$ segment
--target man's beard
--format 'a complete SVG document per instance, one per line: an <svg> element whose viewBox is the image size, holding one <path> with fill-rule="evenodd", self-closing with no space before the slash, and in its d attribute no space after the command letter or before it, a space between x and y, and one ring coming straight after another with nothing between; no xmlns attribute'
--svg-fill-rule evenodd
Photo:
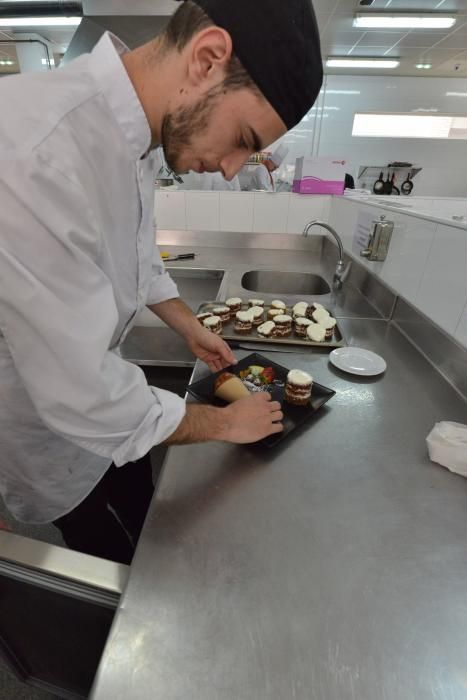
<svg viewBox="0 0 467 700"><path fill-rule="evenodd" d="M161 139L166 161L170 169L177 174L181 172L180 160L184 151L188 151L191 146L193 136L202 134L207 128L219 94L219 89L214 89L198 101L195 105L184 108L180 108L173 113L168 113L164 116L161 129Z"/></svg>

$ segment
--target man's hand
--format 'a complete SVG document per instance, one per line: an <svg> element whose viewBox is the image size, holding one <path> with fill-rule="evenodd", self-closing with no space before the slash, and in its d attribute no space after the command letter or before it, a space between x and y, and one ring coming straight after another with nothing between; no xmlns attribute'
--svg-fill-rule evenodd
<svg viewBox="0 0 467 700"><path fill-rule="evenodd" d="M229 346L217 335L204 328L197 322L199 326L191 337L187 338L187 344L195 356L207 364L209 368L212 372L216 372L224 368L237 363L237 361Z"/></svg>
<svg viewBox="0 0 467 700"><path fill-rule="evenodd" d="M198 443L215 440L239 444L246 444L256 442L270 435L282 432L283 428L282 422L283 416L280 403L271 400L271 395L267 393L257 393L236 402L225 408L188 404L186 415L176 430L165 443L169 445Z"/></svg>
<svg viewBox="0 0 467 700"><path fill-rule="evenodd" d="M221 338L203 327L191 310L182 300L177 298L166 301L156 305L150 305L148 308L184 338L193 354L207 364L211 371L215 372L238 362L237 361L230 348Z"/></svg>
<svg viewBox="0 0 467 700"><path fill-rule="evenodd" d="M273 434L283 432L283 426L281 422L284 418L279 401L271 401L271 395L266 392L261 392L235 402L223 410L228 414L228 425L224 439L229 442L240 444L245 444L255 442Z"/></svg>

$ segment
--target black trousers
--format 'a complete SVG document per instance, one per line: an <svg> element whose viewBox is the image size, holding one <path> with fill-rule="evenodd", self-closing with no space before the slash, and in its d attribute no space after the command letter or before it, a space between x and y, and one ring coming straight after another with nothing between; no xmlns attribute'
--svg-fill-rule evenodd
<svg viewBox="0 0 467 700"><path fill-rule="evenodd" d="M60 530L67 545L71 549L88 554L130 565L135 549L154 490L150 454L139 460L118 468L113 463L101 480L85 500L69 513L52 523Z"/></svg>

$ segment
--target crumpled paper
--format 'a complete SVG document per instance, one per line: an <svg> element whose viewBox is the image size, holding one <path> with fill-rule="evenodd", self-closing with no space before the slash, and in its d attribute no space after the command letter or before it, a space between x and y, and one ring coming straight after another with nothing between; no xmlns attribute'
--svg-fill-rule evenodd
<svg viewBox="0 0 467 700"><path fill-rule="evenodd" d="M445 421L436 424L426 439L430 458L433 461L447 468L451 471L467 478L467 426L460 423Z"/></svg>

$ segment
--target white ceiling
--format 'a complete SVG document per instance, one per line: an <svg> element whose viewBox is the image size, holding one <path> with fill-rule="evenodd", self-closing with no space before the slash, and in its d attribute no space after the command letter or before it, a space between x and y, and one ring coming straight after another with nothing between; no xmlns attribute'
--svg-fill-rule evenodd
<svg viewBox="0 0 467 700"><path fill-rule="evenodd" d="M359 0L313 0L321 35L323 58L328 56L379 57L393 57L401 59L400 67L394 70L378 72L393 75L450 77L467 76L467 0L376 0L371 7L361 7ZM382 10L400 12L406 11L433 12L454 12L458 16L457 21L453 28L448 30L358 30L351 25L355 12L369 12ZM331 74L362 74L361 70L327 70ZM431 63L434 67L429 71L420 71L415 68L416 63Z"/></svg>
<svg viewBox="0 0 467 700"><path fill-rule="evenodd" d="M328 56L379 57L394 57L400 59L400 67L392 71L365 71L374 75L379 73L384 74L414 76L467 77L467 0L375 0L370 8L361 6L359 0L313 0L321 35L323 58ZM413 30L409 31L389 30L384 31L356 29L351 25L355 12L393 10L391 11L455 12L458 17L456 25L451 30ZM84 11L86 15L109 14L138 14L167 15L178 5L171 0L95 0L83 0ZM61 53L71 40L74 31L48 27L40 29L40 34L53 44L53 53ZM0 43L0 58L15 57L15 49ZM362 74L362 70L332 69L328 73L339 74ZM420 71L415 68L416 63L431 63L434 67L429 71ZM0 39L16 36L12 32L0 30ZM12 68L0 66L0 72L12 72ZM25 27L23 31L37 31Z"/></svg>

